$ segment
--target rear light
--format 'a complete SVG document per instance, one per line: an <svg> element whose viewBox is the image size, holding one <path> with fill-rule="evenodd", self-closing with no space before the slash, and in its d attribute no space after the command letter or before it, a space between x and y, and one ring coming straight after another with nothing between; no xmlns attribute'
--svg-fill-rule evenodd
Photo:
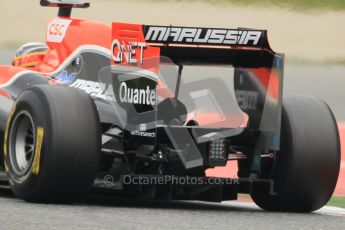
<svg viewBox="0 0 345 230"><path fill-rule="evenodd" d="M225 166L227 161L228 150L228 146L227 141L226 139L216 139L218 140L214 140L209 143L208 153L209 155L208 159L209 163L209 166L213 167L214 166Z"/></svg>

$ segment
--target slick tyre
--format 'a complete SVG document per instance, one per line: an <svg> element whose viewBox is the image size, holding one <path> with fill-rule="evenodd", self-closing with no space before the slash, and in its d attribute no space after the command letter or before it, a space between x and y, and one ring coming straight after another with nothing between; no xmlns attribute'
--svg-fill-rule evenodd
<svg viewBox="0 0 345 230"><path fill-rule="evenodd" d="M5 134L5 169L8 176L10 185L13 191L18 197L30 202L59 203L68 203L77 201L83 197L90 189L96 176L101 146L100 122L97 110L91 98L83 92L60 86L49 86L45 85L31 87L20 94L10 114Z"/></svg>
<svg viewBox="0 0 345 230"><path fill-rule="evenodd" d="M3 152L4 147L3 146L4 142L3 137L4 139L3 133L0 129L0 170L3 170L4 157Z"/></svg>
<svg viewBox="0 0 345 230"><path fill-rule="evenodd" d="M280 151L277 155L272 174L277 195L261 194L252 194L253 199L257 205L266 210L271 211L298 212L311 212L319 209L327 203L333 194L337 182L340 166L340 147L339 134L336 121L332 112L328 106L323 102L313 97L297 96L286 98L283 104L281 135L281 144Z"/></svg>

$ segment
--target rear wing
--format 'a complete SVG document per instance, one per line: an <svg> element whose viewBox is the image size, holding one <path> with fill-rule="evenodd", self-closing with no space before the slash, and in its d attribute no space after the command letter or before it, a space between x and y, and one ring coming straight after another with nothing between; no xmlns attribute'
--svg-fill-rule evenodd
<svg viewBox="0 0 345 230"><path fill-rule="evenodd" d="M154 44L158 44L160 43L168 45L169 44L178 44L200 46L204 45L210 46L239 47L237 46L250 47L263 48L270 49L267 39L267 31L263 30L243 29L232 29L210 28L183 27L165 26L160 26L144 25L143 30L145 37L146 42Z"/></svg>
<svg viewBox="0 0 345 230"><path fill-rule="evenodd" d="M59 11L58 16L61 17L70 17L71 15L72 8L86 8L90 7L90 3L86 1L80 0L41 0L40 3L41 6L50 7L59 7Z"/></svg>
<svg viewBox="0 0 345 230"><path fill-rule="evenodd" d="M129 46L135 42L145 43L147 47L137 52L147 52L151 49L157 48L159 51L159 55L167 57L177 64L186 64L191 63L195 64L228 65L232 65L235 67L272 67L276 54L271 48L269 44L266 30L246 29L242 28L234 29L208 28L185 27L165 26L144 25L120 23L113 23L113 40L124 46ZM141 53L141 57L148 57ZM113 55L114 53L114 44L113 46Z"/></svg>

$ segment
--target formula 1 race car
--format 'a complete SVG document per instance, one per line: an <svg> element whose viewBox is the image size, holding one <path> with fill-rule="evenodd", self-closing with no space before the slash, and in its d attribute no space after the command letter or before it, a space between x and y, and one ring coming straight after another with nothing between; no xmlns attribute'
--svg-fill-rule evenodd
<svg viewBox="0 0 345 230"><path fill-rule="evenodd" d="M340 140L336 122L331 110L324 102L309 96L283 97L283 79L284 55L276 53L270 48L266 31L251 29L230 29L163 26L117 23L111 25L71 18L72 8L87 8L90 4L80 0L40 0L41 6L59 7L58 17L51 20L47 28L46 43L28 43L19 48L11 66L0 66L0 178L2 186L9 186L18 197L30 202L65 203L78 201L90 192L142 198L196 200L215 202L237 199L238 193L248 193L262 209L274 211L309 212L319 209L328 202L336 186L340 165ZM238 161L238 179L209 177L204 171L217 167L224 167L230 161Z"/></svg>

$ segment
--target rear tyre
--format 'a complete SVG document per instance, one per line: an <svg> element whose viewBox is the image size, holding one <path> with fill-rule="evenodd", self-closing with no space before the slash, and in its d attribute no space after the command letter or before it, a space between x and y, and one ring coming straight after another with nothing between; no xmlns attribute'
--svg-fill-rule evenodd
<svg viewBox="0 0 345 230"><path fill-rule="evenodd" d="M40 202L67 203L77 201L85 195L91 187L96 176L101 146L100 122L96 108L91 98L83 92L60 86L35 86L24 91L17 99L9 118L9 125L5 134L5 167L12 190L19 197L30 202Z"/></svg>
<svg viewBox="0 0 345 230"><path fill-rule="evenodd" d="M3 144L4 142L3 137L3 133L0 129L0 170L4 169L3 168L4 159L3 150Z"/></svg>
<svg viewBox="0 0 345 230"><path fill-rule="evenodd" d="M332 112L328 106L323 102L313 97L297 96L286 98L283 104L281 139L281 150L277 155L275 165L272 176L275 182L276 195L260 194L261 193L251 195L256 204L262 208L269 211L306 212L311 212L319 209L325 205L329 200L333 193L337 182L340 166L340 147L339 134L336 121Z"/></svg>

